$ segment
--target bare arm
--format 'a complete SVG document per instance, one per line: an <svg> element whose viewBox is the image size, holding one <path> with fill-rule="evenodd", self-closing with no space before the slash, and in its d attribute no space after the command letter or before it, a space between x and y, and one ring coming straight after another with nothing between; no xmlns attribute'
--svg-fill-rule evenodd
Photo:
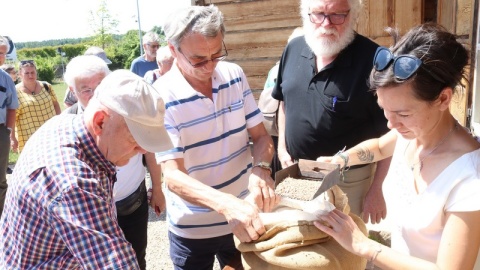
<svg viewBox="0 0 480 270"><path fill-rule="evenodd" d="M278 111L278 134L279 132L278 141L278 147L277 152L282 168L285 168L289 166L293 165L293 161L290 155L287 150L285 138L285 111L284 102L280 100L280 103Z"/></svg>
<svg viewBox="0 0 480 270"><path fill-rule="evenodd" d="M16 133L16 128L15 124L17 119L16 118L16 110L12 109L7 109L7 117L6 119L7 123L6 123L8 128L9 127L12 129L10 135L10 146L13 152L18 152L18 142L15 135Z"/></svg>
<svg viewBox="0 0 480 270"><path fill-rule="evenodd" d="M163 162L162 167L166 183L168 188L183 199L193 204L209 208L225 216L226 219L232 228L232 232L243 242L249 242L256 239L266 231L259 217L257 207L248 202L240 199L230 194L222 192L202 183L196 179L188 175L185 168L183 159L175 159Z"/></svg>
<svg viewBox="0 0 480 270"><path fill-rule="evenodd" d="M61 109L59 104L58 101L52 101L53 103L54 108L57 116L58 115L61 113Z"/></svg>
<svg viewBox="0 0 480 270"><path fill-rule="evenodd" d="M156 163L155 156L153 153L146 152L145 156L146 164L149 172L152 183L152 196L151 200L150 205L154 210L157 215L160 215L164 210L165 212L166 206L165 197L162 190L161 169L160 165Z"/></svg>
<svg viewBox="0 0 480 270"><path fill-rule="evenodd" d="M343 155L348 156L348 164L345 164L344 159L337 155L328 157L321 157L317 158L317 161L330 162L348 166L372 163L392 156L394 149L396 141L397 135L395 130L391 130L386 134L379 138L366 140L351 148L342 153Z"/></svg>
<svg viewBox="0 0 480 270"><path fill-rule="evenodd" d="M274 183L269 170L258 167L252 167L252 173L249 178L249 189L254 199L257 206L265 212L270 212L279 201L279 197L275 195L274 188ZM253 142L253 165L263 161L266 162L271 162L274 153L273 144L271 137L266 130L262 122L256 126L248 130Z"/></svg>
<svg viewBox="0 0 480 270"><path fill-rule="evenodd" d="M386 218L387 212L386 205L382 189L382 186L390 165L391 157L378 161L377 164L374 177L371 185L365 197L363 205L362 218L366 224L370 220L371 224L379 223L381 220Z"/></svg>
<svg viewBox="0 0 480 270"><path fill-rule="evenodd" d="M16 115L16 110L14 109L7 109L6 116L6 125L7 127L12 129L12 131L15 127Z"/></svg>
<svg viewBox="0 0 480 270"><path fill-rule="evenodd" d="M315 226L330 235L347 250L359 256L369 259L374 258L374 263L382 269L473 269L477 256L480 244L480 230L477 229L477 225L480 221L480 211L470 212L459 212L447 214L447 221L444 229L436 262L431 262L401 253L367 238L358 228L351 217L336 209L328 214L319 218L331 226L326 226L320 222L315 222Z"/></svg>

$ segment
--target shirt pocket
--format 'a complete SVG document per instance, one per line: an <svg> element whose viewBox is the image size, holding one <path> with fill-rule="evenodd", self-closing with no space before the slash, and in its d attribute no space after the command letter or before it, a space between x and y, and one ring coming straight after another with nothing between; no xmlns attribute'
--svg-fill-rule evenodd
<svg viewBox="0 0 480 270"><path fill-rule="evenodd" d="M228 127L228 131L232 135L239 134L239 129L246 128L246 123L244 105L243 99L229 104L224 110L225 112L224 122L224 126Z"/></svg>

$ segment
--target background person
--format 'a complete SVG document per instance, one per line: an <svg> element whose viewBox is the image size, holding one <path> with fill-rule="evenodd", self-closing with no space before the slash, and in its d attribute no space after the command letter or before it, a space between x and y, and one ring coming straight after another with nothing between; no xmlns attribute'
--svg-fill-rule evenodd
<svg viewBox="0 0 480 270"><path fill-rule="evenodd" d="M0 68L4 70L5 72L9 74L12 79L14 83L16 83L18 79L18 72L15 67L14 65L8 64L4 64L0 66Z"/></svg>
<svg viewBox="0 0 480 270"><path fill-rule="evenodd" d="M94 55L100 58L108 65L112 63L107 57L105 52L102 48L94 46L90 46L84 53L84 55ZM66 92L65 90L64 104L66 108L70 107L77 103L77 98L75 94L67 87Z"/></svg>
<svg viewBox="0 0 480 270"><path fill-rule="evenodd" d="M147 71L157 69L158 67L156 60L156 55L157 51L160 47L160 43L161 41L159 36L154 32L147 32L142 38L142 43L144 54L133 60L130 69L131 71L141 77L144 77Z"/></svg>
<svg viewBox="0 0 480 270"><path fill-rule="evenodd" d="M279 65L280 61L276 61L278 62L269 70L266 81L265 80L264 88L258 102L259 108L263 114L267 109L267 112L271 113L271 102L274 101L277 106L279 102L272 97L271 94L275 85L278 73ZM271 166L272 171L271 175L272 179L275 179L275 173L283 168L282 167L277 155L276 150L278 147L278 129L271 131L267 129L271 136L273 141L274 145L275 152L272 159ZM303 27L296 27L288 39L287 43L291 41L294 38L303 35ZM264 103L266 106L265 108L261 108ZM278 115L278 106L276 111ZM276 121L277 117L274 118Z"/></svg>
<svg viewBox="0 0 480 270"><path fill-rule="evenodd" d="M242 241L250 241L257 238L266 231L259 217L257 205L243 200L250 191L259 208L265 211L270 211L278 200L274 193L269 165L264 164L271 160L273 152L272 142L262 123L263 117L258 109L245 75L238 65L221 61L228 55L223 39L225 31L222 13L214 6L192 6L171 15L164 25L164 29L172 55L176 58L172 69L155 82L153 86L158 89L166 103L165 123L174 147L168 151L156 153L157 162L161 162L167 189L165 193L167 204L167 215L169 227L170 253L175 269L211 269L216 256L222 268L233 260L240 259L240 252L235 248L232 231ZM253 141L253 161L249 143L249 134Z"/></svg>
<svg viewBox="0 0 480 270"><path fill-rule="evenodd" d="M5 198L8 186L7 183L6 175L8 171L8 164L12 132L15 125L15 111L18 107L18 99L14 84L10 76L2 70L0 70L0 218L2 215ZM9 44L7 39L0 35L0 65L4 65L6 53L9 51Z"/></svg>
<svg viewBox="0 0 480 270"><path fill-rule="evenodd" d="M21 78L21 82L16 85L16 89L19 103L19 107L16 111L15 129L13 131L15 136L11 146L13 150L20 153L31 135L42 125L48 120L54 116L60 114L61 110L55 93L51 86L48 82L42 82L37 80L37 69L34 60L21 60L19 68L19 74Z"/></svg>
<svg viewBox="0 0 480 270"><path fill-rule="evenodd" d="M143 154L135 154L126 165L117 167L116 180L113 190L113 198L115 199L118 222L125 236L126 240L130 242L135 252L140 269L146 269L146 260L145 260L147 244L148 210L148 205L145 181L146 172L143 162ZM76 56L68 63L64 77L70 91L75 94L78 100L76 104L64 111L64 113L73 114L82 114L94 94L95 89L110 72L106 62L97 56L90 55ZM155 158L153 153L146 153L146 164L155 185L161 186L161 174L160 165L156 164ZM159 191L155 187L155 194L153 194L151 204L158 216L165 209L165 199L161 187Z"/></svg>
<svg viewBox="0 0 480 270"><path fill-rule="evenodd" d="M357 33L353 29L361 9L361 0L302 0L300 8L303 21L304 36L293 39L287 45L281 58L276 84L271 96L280 101L278 116L279 135L278 142L278 157L283 168L291 165L298 159L316 160L319 156L332 155L345 147L351 147L366 139L378 137L388 132L385 116L378 105L376 98L369 90L367 81L372 65L373 56L378 45L367 38ZM373 223L379 222L387 215L381 187L388 168L389 160L379 161L372 181L373 164L352 167L344 173L345 179L338 185L347 195L351 212L362 217L366 223L369 219Z"/></svg>
<svg viewBox="0 0 480 270"><path fill-rule="evenodd" d="M116 171L115 166L125 166L134 155L140 153L161 151L171 148L171 143L163 124L165 106L157 91L142 79L127 70L116 70L103 79L82 115L64 115L51 119L34 134L20 156L11 180L11 188L8 192L4 214L0 221L0 269L32 269L37 268L58 269L139 269L134 252L118 225L112 197Z"/></svg>
<svg viewBox="0 0 480 270"><path fill-rule="evenodd" d="M165 47L162 47L157 50L156 59L158 67L158 68L154 70L150 70L145 73L144 78L148 83L152 84L160 77L170 70L173 64L174 59L172 55L168 46L163 46Z"/></svg>
<svg viewBox="0 0 480 270"><path fill-rule="evenodd" d="M342 154L347 157L348 165L360 164L393 156L389 171L384 184L384 191L390 220L393 226L391 242L391 248L381 245L362 234L350 217L336 211L320 218L333 228L316 221L315 226L332 236L346 249L373 262L382 269L480 269L480 261L474 268L475 260L479 261L480 231L478 225L480 221L480 145L454 118L449 108L457 86L468 77L466 68L469 54L456 38L442 27L434 24L425 24L412 28L402 39L398 40L398 33L393 32L395 44L391 50L382 47L377 50L369 83L377 93L379 105L383 108L391 131L379 138L363 142ZM331 161L345 165L344 159L338 157L320 157L321 161Z"/></svg>

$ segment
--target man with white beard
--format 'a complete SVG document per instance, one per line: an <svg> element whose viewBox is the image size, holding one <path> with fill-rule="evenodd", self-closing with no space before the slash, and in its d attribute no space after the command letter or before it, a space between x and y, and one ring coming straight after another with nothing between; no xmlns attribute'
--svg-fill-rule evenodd
<svg viewBox="0 0 480 270"><path fill-rule="evenodd" d="M361 7L361 0L301 0L300 8L305 36L298 37L289 42L282 55L276 84L272 96L281 102L278 116L279 138L277 154L283 168L291 165L299 159L315 160L321 156L341 155L343 149L352 147L362 141L382 135L388 131L387 122L377 103L376 97L370 92L367 83L376 50L378 45L367 38L355 32L353 28L357 20ZM338 185L347 195L352 212L360 216L367 222L377 223L386 217L386 209L382 189L382 184L390 163L389 159L378 162L375 171L375 164L371 164L344 168L344 181ZM364 156L364 160L371 160L371 156Z"/></svg>

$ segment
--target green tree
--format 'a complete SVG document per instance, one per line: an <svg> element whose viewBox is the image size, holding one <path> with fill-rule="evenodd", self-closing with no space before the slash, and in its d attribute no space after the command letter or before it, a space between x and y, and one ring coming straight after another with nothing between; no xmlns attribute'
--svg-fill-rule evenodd
<svg viewBox="0 0 480 270"><path fill-rule="evenodd" d="M117 33L118 20L113 17L110 13L108 9L106 0L101 0L98 10L96 12L90 11L90 25L94 33L94 36L92 42L98 46L104 49L110 45L114 43L114 39L113 34Z"/></svg>

